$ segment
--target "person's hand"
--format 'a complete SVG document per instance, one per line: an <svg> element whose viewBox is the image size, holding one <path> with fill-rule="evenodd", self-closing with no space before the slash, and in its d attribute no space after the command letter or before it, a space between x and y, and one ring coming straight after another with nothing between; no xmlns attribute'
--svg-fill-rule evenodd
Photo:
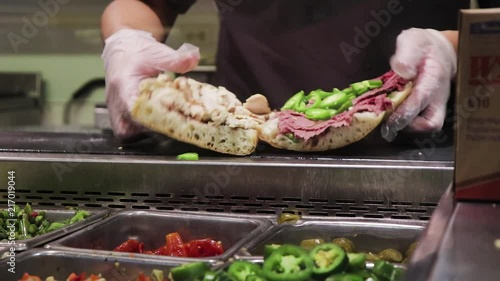
<svg viewBox="0 0 500 281"><path fill-rule="evenodd" d="M138 95L138 87L141 80L148 77L154 77L165 71L180 73L186 73L198 65L200 55L198 47L188 44L183 45L176 51L155 40L151 33L137 30L125 29L117 32L106 39L102 58L105 64L106 96L106 101L114 134L119 140L124 140L146 130L143 127L133 121L130 115L131 109Z"/></svg>
<svg viewBox="0 0 500 281"><path fill-rule="evenodd" d="M414 82L412 93L388 118L386 122L381 126L381 135L388 141L394 140L399 131L403 130L414 133L428 133L441 130L445 119L447 102L449 98L451 81L455 75L457 67L457 57L453 46L449 40L436 30L411 28L402 32L397 38L396 51L390 61L391 67L399 76Z"/></svg>

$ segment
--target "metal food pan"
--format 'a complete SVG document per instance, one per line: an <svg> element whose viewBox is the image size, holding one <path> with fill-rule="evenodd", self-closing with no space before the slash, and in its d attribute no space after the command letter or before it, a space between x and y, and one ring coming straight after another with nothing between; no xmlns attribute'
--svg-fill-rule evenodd
<svg viewBox="0 0 500 281"><path fill-rule="evenodd" d="M4 247L10 249L13 245L16 251L21 251L42 245L46 243L78 230L86 226L93 224L108 215L108 211L103 209L78 209L81 210L86 210L91 215L84 220L83 220L53 231L27 239L21 240L15 240L15 244L11 244L8 242L0 242L0 248ZM51 208L39 208L33 207L33 210L37 212L46 211L46 218L55 222L65 220L74 216L76 210Z"/></svg>
<svg viewBox="0 0 500 281"><path fill-rule="evenodd" d="M397 250L404 254L410 245L418 240L419 236L424 228L424 224L398 221L376 220L343 220L322 221L300 221L294 224L285 224L277 225L271 228L266 232L247 244L237 253L237 257L248 257L263 256L265 244L291 244L300 245L301 240L310 239L322 239L326 242L330 242L336 238L349 238L353 243L357 252L367 252L378 253L383 250L388 248L392 248Z"/></svg>
<svg viewBox="0 0 500 281"><path fill-rule="evenodd" d="M141 272L149 276L153 269L163 270L166 278L170 269L181 264L173 261L164 262L140 260L129 257L111 257L107 255L90 255L76 252L72 253L61 251L39 248L25 251L16 256L15 263L15 274L7 270L12 267L6 262L0 263L1 280L6 281L15 281L20 280L23 274L27 273L41 277L43 281L50 276L54 276L56 280L66 280L69 274L74 273L79 274L84 272L88 275L93 274L100 274L108 281L138 280L137 277Z"/></svg>
<svg viewBox="0 0 500 281"><path fill-rule="evenodd" d="M138 254L133 254L137 258L153 260L158 259L191 260L189 261L202 260L211 262L224 261L231 257L245 244L269 228L271 223L267 220L236 217L210 215L200 215L189 213L182 213L159 211L123 211L109 218L49 244L47 248L103 254L108 254L116 256L130 256L130 253L112 252L114 248L129 239L134 239L144 242L144 250L152 250L165 245L165 235L174 232L178 232L184 242L195 239L210 238L222 242L225 252L219 256L203 258L185 258Z"/></svg>

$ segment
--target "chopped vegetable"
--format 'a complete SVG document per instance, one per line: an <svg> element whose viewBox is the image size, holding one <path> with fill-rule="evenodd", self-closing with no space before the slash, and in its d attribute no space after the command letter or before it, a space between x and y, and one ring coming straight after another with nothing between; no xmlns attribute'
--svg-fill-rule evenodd
<svg viewBox="0 0 500 281"><path fill-rule="evenodd" d="M268 244L264 246L264 258L265 258L269 257L272 253L280 247L282 246L278 244Z"/></svg>
<svg viewBox="0 0 500 281"><path fill-rule="evenodd" d="M190 152L189 153L185 153L178 155L176 159L179 160L183 160L194 161L199 160L199 156L198 153Z"/></svg>
<svg viewBox="0 0 500 281"><path fill-rule="evenodd" d="M394 249L385 249L378 254L378 257L382 260L386 261L399 263L403 261L403 255L398 251Z"/></svg>
<svg viewBox="0 0 500 281"><path fill-rule="evenodd" d="M282 110L293 109L297 104L303 100L304 96L304 91L300 91L290 98L281 109Z"/></svg>
<svg viewBox="0 0 500 281"><path fill-rule="evenodd" d="M305 250L295 245L283 245L272 253L264 262L263 269L266 278L271 281L303 281L307 280L312 276L312 272L314 265L313 261Z"/></svg>
<svg viewBox="0 0 500 281"><path fill-rule="evenodd" d="M203 277L210 269L208 264L204 262L195 262L191 263L185 264L171 269L170 273L174 281L190 281L197 280Z"/></svg>
<svg viewBox="0 0 500 281"><path fill-rule="evenodd" d="M28 202L22 209L17 205L15 205L12 215L6 210L0 211L0 241L6 241L11 230L7 228L7 223L9 219L15 219L14 225L15 229L14 231L16 240L21 240L28 239L65 227L69 225L83 220L90 216L89 212L82 210L77 210L71 218L59 221L53 221L46 217L46 211L35 211Z"/></svg>
<svg viewBox="0 0 500 281"><path fill-rule="evenodd" d="M234 261L229 267L227 272L229 276L235 280L236 281L246 281L249 276L256 276L263 277L263 273L262 270L259 265L250 262L244 261Z"/></svg>
<svg viewBox="0 0 500 281"><path fill-rule="evenodd" d="M326 277L329 275L342 272L344 271L348 264L348 258L346 252L339 246L335 244L331 243L326 243L317 246L312 249L310 253L310 257L314 262L313 275L317 277Z"/></svg>
<svg viewBox="0 0 500 281"><path fill-rule="evenodd" d="M224 253L222 242L209 239L199 239L190 241L185 243L183 241L178 233L174 232L175 233L170 233L165 236L165 245L163 245L158 248L151 251L143 249L143 243L133 239L129 239L118 246L113 250L120 252L139 253L153 255L184 257L192 257L196 258L201 257L211 257L220 255Z"/></svg>

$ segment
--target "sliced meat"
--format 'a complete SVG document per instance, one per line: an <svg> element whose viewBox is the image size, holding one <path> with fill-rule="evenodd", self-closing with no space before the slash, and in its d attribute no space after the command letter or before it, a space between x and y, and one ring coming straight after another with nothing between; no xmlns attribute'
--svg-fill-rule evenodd
<svg viewBox="0 0 500 281"><path fill-rule="evenodd" d="M297 137L306 140L323 133L330 127L338 128L344 126L349 126L355 113L362 112L373 112L379 114L387 110L392 109L392 101L387 97L387 93L395 91L402 91L408 81L400 77L392 71L390 71L375 79L381 79L384 83L382 87L365 93L353 100L353 107L347 111L335 116L331 120L319 121L310 120L303 114L289 110L278 112L279 121L278 126L281 134L293 133Z"/></svg>

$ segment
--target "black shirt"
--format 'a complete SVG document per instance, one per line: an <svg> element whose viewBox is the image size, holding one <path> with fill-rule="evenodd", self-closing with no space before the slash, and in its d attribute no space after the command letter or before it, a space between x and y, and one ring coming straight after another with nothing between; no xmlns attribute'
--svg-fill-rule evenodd
<svg viewBox="0 0 500 281"><path fill-rule="evenodd" d="M217 69L215 84L224 86L234 93L242 100L256 93L264 94L269 100L272 108L279 108L292 95L298 91L303 90L342 88L355 81L377 77L390 69L389 60L395 49L396 38L402 30L413 27L422 28L433 28L439 30L458 29L458 9L469 8L470 0L353 0L349 1L329 0L216 0L221 21L218 50L216 59ZM189 3L193 1L171 0L180 3Z"/></svg>

